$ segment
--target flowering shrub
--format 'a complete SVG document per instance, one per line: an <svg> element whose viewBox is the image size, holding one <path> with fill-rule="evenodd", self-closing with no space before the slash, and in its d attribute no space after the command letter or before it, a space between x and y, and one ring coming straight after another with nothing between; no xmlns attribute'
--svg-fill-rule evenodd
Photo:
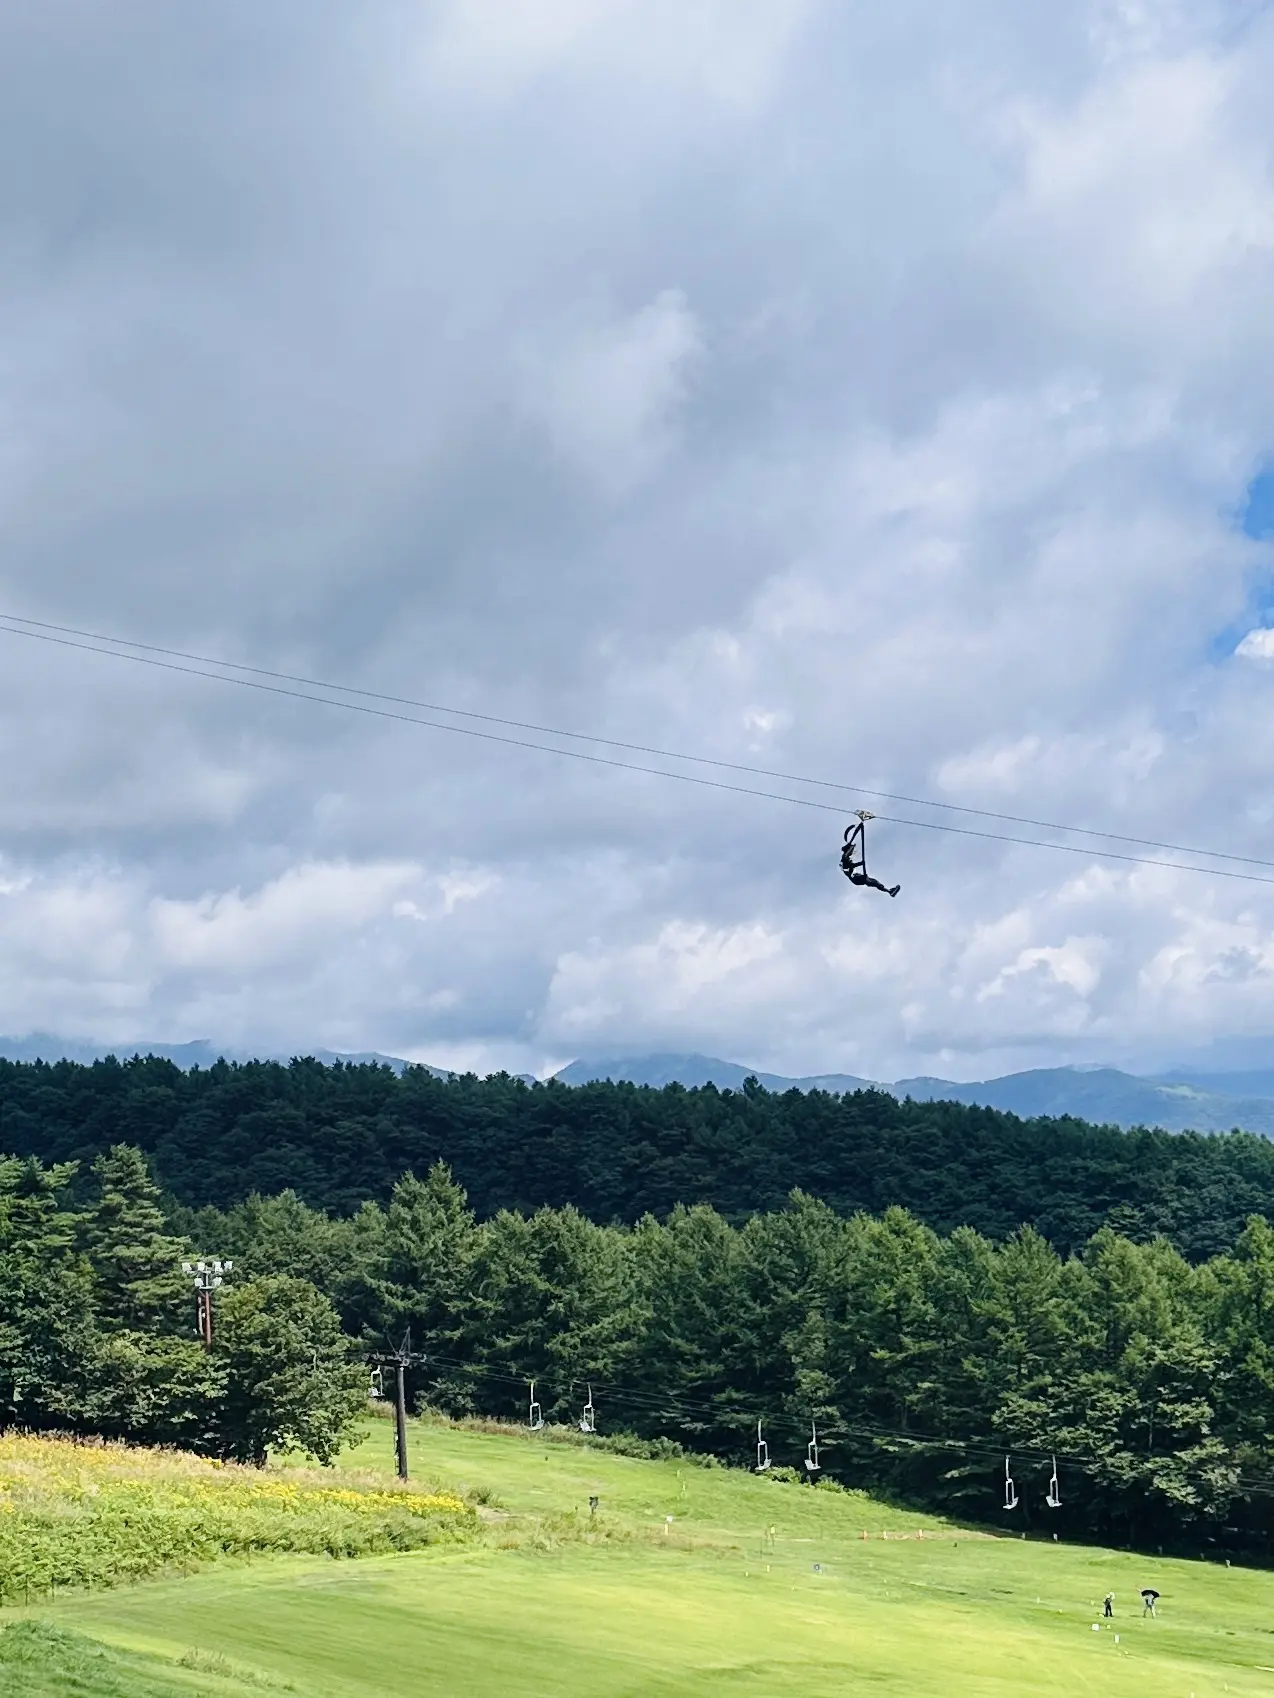
<svg viewBox="0 0 1274 1698"><path fill-rule="evenodd" d="M413 1549L432 1543L461 1541L477 1532L477 1511L455 1494L340 1480L336 1484L300 1469L269 1473L174 1452L44 1437L0 1437L0 1602L14 1603L61 1586L109 1585L169 1568L187 1568L227 1555L300 1551L344 1557Z"/></svg>

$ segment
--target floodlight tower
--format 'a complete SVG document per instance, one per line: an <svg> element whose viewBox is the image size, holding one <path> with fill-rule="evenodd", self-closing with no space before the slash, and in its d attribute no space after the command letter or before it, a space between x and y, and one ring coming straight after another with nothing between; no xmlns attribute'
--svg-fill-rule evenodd
<svg viewBox="0 0 1274 1698"><path fill-rule="evenodd" d="M213 1340L213 1292L225 1284L225 1276L231 1272L233 1264L232 1260L211 1259L182 1263L182 1272L195 1283L197 1299L198 1330L205 1348L210 1350Z"/></svg>

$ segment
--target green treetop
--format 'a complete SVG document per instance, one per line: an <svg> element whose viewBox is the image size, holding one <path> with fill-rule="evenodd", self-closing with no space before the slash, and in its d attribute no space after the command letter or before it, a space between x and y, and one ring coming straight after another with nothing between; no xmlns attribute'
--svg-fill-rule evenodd
<svg viewBox="0 0 1274 1698"><path fill-rule="evenodd" d="M83 1241L98 1281L97 1306L100 1324L107 1328L172 1332L193 1330L194 1293L181 1269L182 1257L190 1254L188 1244L167 1232L160 1193L150 1176L145 1157L135 1146L115 1145L92 1164L98 1192L83 1221Z"/></svg>

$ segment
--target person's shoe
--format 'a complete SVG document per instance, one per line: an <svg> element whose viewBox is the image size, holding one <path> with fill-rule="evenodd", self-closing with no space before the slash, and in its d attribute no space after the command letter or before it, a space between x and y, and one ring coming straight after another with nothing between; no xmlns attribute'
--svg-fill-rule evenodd
<svg viewBox="0 0 1274 1698"><path fill-rule="evenodd" d="M897 884L889 890L890 897L896 897L899 893L901 888L901 884Z"/></svg>

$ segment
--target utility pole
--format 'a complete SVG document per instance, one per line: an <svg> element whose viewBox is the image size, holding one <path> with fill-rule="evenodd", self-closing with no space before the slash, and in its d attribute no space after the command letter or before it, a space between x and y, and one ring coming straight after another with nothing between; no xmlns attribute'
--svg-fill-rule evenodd
<svg viewBox="0 0 1274 1698"><path fill-rule="evenodd" d="M213 1292L224 1284L224 1276L230 1273L233 1267L232 1260L209 1259L193 1263L185 1262L181 1263L183 1273L194 1282L197 1296L197 1324L199 1333L205 1349L211 1349L213 1338Z"/></svg>
<svg viewBox="0 0 1274 1698"><path fill-rule="evenodd" d="M380 1366L392 1366L395 1371L395 1400L396 1456L398 1477L405 1480L409 1477L407 1445L407 1412L405 1386L405 1374L408 1367L426 1362L425 1354L411 1351L410 1327L397 1349L389 1352L374 1354L369 1360Z"/></svg>

